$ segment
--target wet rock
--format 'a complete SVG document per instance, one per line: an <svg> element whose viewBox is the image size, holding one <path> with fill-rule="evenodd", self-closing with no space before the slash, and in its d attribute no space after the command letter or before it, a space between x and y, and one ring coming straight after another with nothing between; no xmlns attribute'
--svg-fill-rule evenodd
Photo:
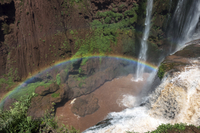
<svg viewBox="0 0 200 133"><path fill-rule="evenodd" d="M98 99L91 94L91 95L84 96L81 98L77 98L71 109L73 113L79 116L84 117L86 115L92 114L93 113L99 109L98 100Z"/></svg>

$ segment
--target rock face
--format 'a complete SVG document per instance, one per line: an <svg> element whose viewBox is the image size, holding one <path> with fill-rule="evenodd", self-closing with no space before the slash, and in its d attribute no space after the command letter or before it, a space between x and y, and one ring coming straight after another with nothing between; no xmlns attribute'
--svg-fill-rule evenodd
<svg viewBox="0 0 200 133"><path fill-rule="evenodd" d="M185 67L187 64L191 64L191 59L195 59L195 58L197 59L200 55L200 51L199 40L194 40L196 41L190 42L190 45L179 51L174 54L167 57L161 64L159 68L158 75L161 79L163 78L164 74L169 73L167 74L172 74L174 72L178 71L182 71L184 66Z"/></svg>
<svg viewBox="0 0 200 133"><path fill-rule="evenodd" d="M142 31L144 27L146 4L146 0L97 0L76 2L74 1L70 2L61 0L55 1L25 0L21 1L13 0L2 0L0 3L0 48L0 77L6 78L2 75L16 72L16 76L12 77L12 81L21 81L25 79L33 73L37 71L54 64L54 62L68 58L74 55L79 50L80 46L77 46L77 42L82 39L89 40L85 35L91 36L95 33L91 28L91 23L94 20L99 20L106 19L106 17L102 17L97 15L98 12L105 12L110 11L123 15L128 14L131 9L134 8L135 14L126 16L130 18L134 17L134 23L127 27L131 26L138 31ZM155 8L152 19L155 25L150 32L150 54L156 56L161 52L154 52L158 45L160 47L163 41L162 38L166 37L164 34L169 20L167 16L173 13L176 5L176 1L169 4L171 0L166 0L163 4L163 0L154 0L154 8ZM115 39L117 40L116 45L111 43L110 47L113 52L104 52L110 54L132 56L136 57L138 53L139 44L142 34L138 32L128 32L121 31ZM116 23L121 21L121 18L116 18ZM93 50L93 53L100 51ZM169 11L169 6L171 6L171 10ZM135 5L139 5L137 9ZM162 6L162 8L156 8ZM148 60L154 59L152 58Z"/></svg>
<svg viewBox="0 0 200 133"><path fill-rule="evenodd" d="M73 113L79 116L84 117L86 115L92 114L93 113L97 110L99 109L98 100L99 99L95 98L92 94L90 95L88 95L81 98L77 98L74 103L71 109Z"/></svg>
<svg viewBox="0 0 200 133"><path fill-rule="evenodd" d="M85 0L79 2L75 1L61 0L54 1L28 0L19 1L17 0L1 0L0 5L0 89L3 94L12 88L15 82L22 81L34 73L52 65L57 61L65 60L75 55L83 56L85 51L91 54L99 53L130 56L137 57L140 46L140 41L144 27L146 4L146 0L93 0L89 1ZM80 59L75 62L70 64L65 70L61 69L55 70L41 76L36 82L42 82L59 81L47 87L39 86L34 91L40 95L32 100L32 104L29 110L29 114L36 118L41 117L45 110L53 107L52 102L60 103L64 100L69 100L90 93L95 90L106 82L111 80L116 77L129 74L134 70L134 66L124 62L120 62L112 60L98 59L91 59L87 61L87 59ZM170 5L168 0L164 2L161 0L155 0L152 20L155 26L150 30L149 49L149 53L153 57L147 60L151 61L161 53L160 49L164 47L166 35L164 33L168 26L170 20L167 16L173 13L177 2L173 1ZM100 35L102 40L98 41L99 35L94 36L96 32L94 27L92 28L91 22L101 23L101 26L110 27ZM126 24L123 23L121 31L110 31L116 23L125 22L125 19L128 20ZM100 45L110 41L109 45L104 46ZM90 113L94 111L97 107L97 103L90 103L95 104L95 108ZM77 114L86 115L78 111ZM171 6L171 10L169 11L169 6ZM96 47L92 44L98 44ZM155 8L160 6L163 8ZM84 105L84 108L89 105ZM100 15L97 14L104 13Z"/></svg>
<svg viewBox="0 0 200 133"><path fill-rule="evenodd" d="M63 99L67 99L66 95L65 94L65 89L67 89L68 88L59 87L57 84L53 83L48 87L40 86L36 88L35 92L38 94L39 94L39 96L32 98L31 102L31 106L30 106L28 111L28 115L32 116L34 119L39 118L44 116L45 112L45 111L49 111L55 106L51 103L60 103Z"/></svg>
<svg viewBox="0 0 200 133"><path fill-rule="evenodd" d="M30 115L35 119L44 116L45 111L49 110L55 107L55 109L70 100L76 98L78 99L73 106L72 112L78 115L83 117L86 115L91 114L98 110L99 106L98 103L98 99L93 96L94 95L89 94L94 91L100 87L106 82L118 77L127 75L133 72L134 68L134 64L128 61L113 58L101 57L95 58L87 58L79 59L75 61L58 66L51 68L47 71L37 75L29 80L25 82L21 89L18 90L18 93L20 93L27 90L27 93L31 94L33 90L39 96L32 98L31 105L28 111L28 115ZM8 100L4 103L4 109L8 109L12 103L18 99L9 98L8 96ZM10 97L14 97L14 94ZM78 98L78 97L82 96L82 98ZM51 104L55 102L55 105Z"/></svg>
<svg viewBox="0 0 200 133"><path fill-rule="evenodd" d="M56 84L55 83L51 84L49 87L41 86L40 86L35 89L35 93L39 94L40 96L44 96L50 93L52 93L58 90L59 88L60 87Z"/></svg>

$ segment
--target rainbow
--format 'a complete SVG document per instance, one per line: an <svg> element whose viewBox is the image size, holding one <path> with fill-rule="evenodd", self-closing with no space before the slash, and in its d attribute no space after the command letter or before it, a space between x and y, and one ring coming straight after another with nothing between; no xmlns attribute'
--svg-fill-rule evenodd
<svg viewBox="0 0 200 133"><path fill-rule="evenodd" d="M53 65L47 68L45 68L36 73L30 77L29 77L25 80L23 82L19 83L20 84L11 91L6 94L0 102L0 107L3 100L4 102L4 99L14 92L15 91L23 86L23 84L27 82L32 80L36 75L42 72L44 72L50 69L50 68L58 66L63 64L67 62L72 62L78 60L82 58L111 58L124 60L129 61L131 61L135 63L139 63L146 66L149 69L153 70L157 70L157 66L154 65L150 63L146 62L139 62L136 58L130 57L121 56L117 55L86 55L88 56L78 57L73 57L69 59L67 59L60 61L57 62Z"/></svg>
<svg viewBox="0 0 200 133"><path fill-rule="evenodd" d="M110 57L123 60L127 60L132 61L136 63L139 63L146 66L147 67L154 70L158 68L157 66L148 62L138 61L138 59L133 57L124 56L116 55L85 55L87 56L79 57L73 57L67 60L62 61L54 63L56 64L54 65L58 65L67 61L72 61L77 60L81 58L91 58L98 57L96 58L101 57L103 58Z"/></svg>

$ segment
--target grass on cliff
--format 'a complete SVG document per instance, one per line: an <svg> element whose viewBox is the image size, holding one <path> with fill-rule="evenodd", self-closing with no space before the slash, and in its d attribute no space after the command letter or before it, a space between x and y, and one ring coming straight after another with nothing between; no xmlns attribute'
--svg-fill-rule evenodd
<svg viewBox="0 0 200 133"><path fill-rule="evenodd" d="M27 115L27 112L29 107L31 103L31 99L36 96L38 95L34 93L30 94L32 95L25 95L22 97L20 97L18 101L14 103L13 102L13 107L9 108L11 109L9 110L4 111L0 110L0 132L7 133L39 133L37 132L44 133L50 132L65 133L79 133L79 131L72 127L73 128L69 128L68 126L63 125L62 127L58 127L57 120L54 119L54 114L52 108L51 110L46 112L45 116L42 118L33 120L32 117Z"/></svg>
<svg viewBox="0 0 200 133"><path fill-rule="evenodd" d="M14 85L15 83L14 84L14 79L17 80L19 79L18 73L18 69L16 68L15 70L12 68L11 67L8 73L9 74L3 74L5 75L1 78L0 79L0 90L2 86L5 85L7 86L5 88L7 89Z"/></svg>
<svg viewBox="0 0 200 133"><path fill-rule="evenodd" d="M70 33L73 37L75 41L75 49L79 49L78 50L74 56L74 57L85 56L89 54L100 53L98 54L103 54L107 52L111 52L112 51L111 47L111 43L115 45L117 44L117 38L120 32L121 33L129 33L131 29L133 33L134 31L134 24L137 20L137 15L136 11L138 10L138 5L134 4L133 8L123 13L115 13L112 11L101 12L97 12L96 16L101 20L94 20L91 24L92 29L93 33L92 35L87 34L84 39L74 37L77 33L77 31L72 31L71 29Z"/></svg>
<svg viewBox="0 0 200 133"><path fill-rule="evenodd" d="M17 100L23 95L29 95L33 93L34 91L35 93L35 89L40 86L45 86L46 87L50 86L50 84L54 83L52 82L45 83L44 81L40 82L31 83L24 87L20 88L20 91L16 91L15 93L11 95L11 98L13 98Z"/></svg>

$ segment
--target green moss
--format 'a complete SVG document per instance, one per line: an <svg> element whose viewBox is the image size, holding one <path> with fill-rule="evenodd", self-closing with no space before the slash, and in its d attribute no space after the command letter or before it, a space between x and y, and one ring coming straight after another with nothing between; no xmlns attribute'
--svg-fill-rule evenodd
<svg viewBox="0 0 200 133"><path fill-rule="evenodd" d="M54 93L50 96L54 98L55 98L59 97L60 93Z"/></svg>
<svg viewBox="0 0 200 133"><path fill-rule="evenodd" d="M35 92L35 89L40 86L42 86L46 87L51 86L49 85L53 83L51 82L46 83L44 82L34 82L36 83L31 83L26 86L21 88L20 90L15 92L15 93L10 96L10 97L15 99L18 100L21 96L28 95L26 94L30 95Z"/></svg>
<svg viewBox="0 0 200 133"><path fill-rule="evenodd" d="M88 58L83 58L82 63L81 61L81 66L84 66L88 60Z"/></svg>
<svg viewBox="0 0 200 133"><path fill-rule="evenodd" d="M61 82L61 79L60 74L57 74L56 77L56 82L59 86Z"/></svg>
<svg viewBox="0 0 200 133"><path fill-rule="evenodd" d="M80 82L79 84L79 88L81 88L84 83L85 85L85 82Z"/></svg>

